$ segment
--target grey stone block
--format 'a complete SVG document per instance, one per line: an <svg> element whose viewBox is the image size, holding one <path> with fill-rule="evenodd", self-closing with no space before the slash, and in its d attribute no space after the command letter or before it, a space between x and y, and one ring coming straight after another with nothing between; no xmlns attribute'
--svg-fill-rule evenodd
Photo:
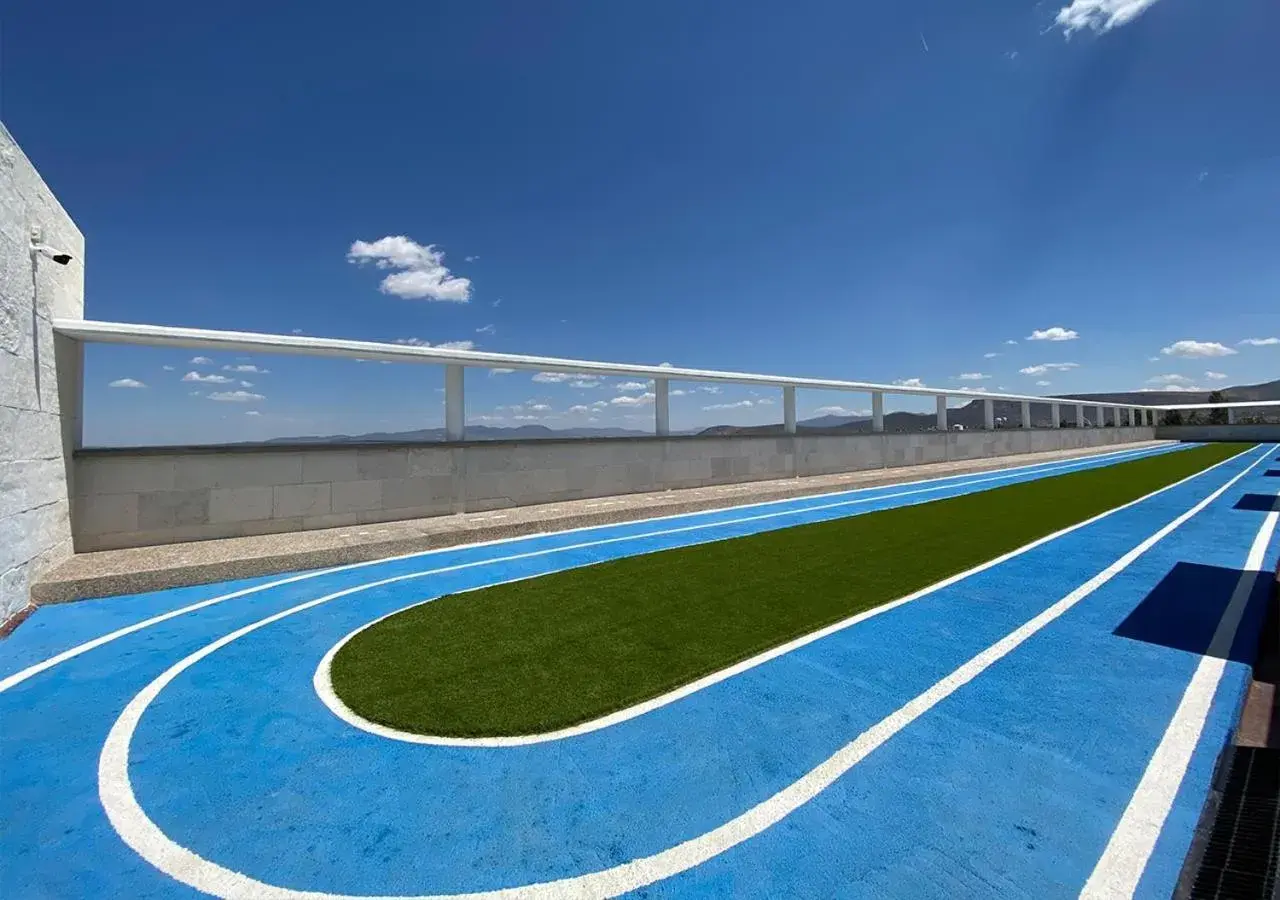
<svg viewBox="0 0 1280 900"><path fill-rule="evenodd" d="M196 454L176 457L175 488L181 490L219 487L224 488L285 485L296 485L302 482L302 454L269 452L255 453L228 452L212 454Z"/></svg>
<svg viewBox="0 0 1280 900"><path fill-rule="evenodd" d="M77 536L133 532L139 530L139 498L136 493L75 497L73 515L74 529Z"/></svg>
<svg viewBox="0 0 1280 900"><path fill-rule="evenodd" d="M401 509L413 507L428 508L448 508L451 498L451 480L446 476L430 476L415 478L387 478L382 484L382 498L381 505L383 509Z"/></svg>
<svg viewBox="0 0 1280 900"><path fill-rule="evenodd" d="M77 494L86 496L103 494L159 492L176 490L177 459L169 456L103 457L78 457L75 461L75 489Z"/></svg>
<svg viewBox="0 0 1280 900"><path fill-rule="evenodd" d="M270 486L258 486L241 488L219 488L209 489L209 523L220 524L244 521L263 520L272 518L274 507L274 488Z"/></svg>
<svg viewBox="0 0 1280 900"><path fill-rule="evenodd" d="M448 475L454 472L454 452L449 448L436 448L413 448L409 450L407 455L408 465L408 476L413 477L432 475Z"/></svg>
<svg viewBox="0 0 1280 900"><path fill-rule="evenodd" d="M306 483L331 482L348 482L358 480L357 450L334 450L332 451L307 451L302 454L302 481Z"/></svg>
<svg viewBox="0 0 1280 900"><path fill-rule="evenodd" d="M210 491L206 489L144 493L137 494L138 530L154 530L183 526L208 524L209 518ZM86 498L92 506L101 497Z"/></svg>
<svg viewBox="0 0 1280 900"><path fill-rule="evenodd" d="M383 496L383 482L378 480L335 482L331 485L331 506L333 513L351 513L367 511L381 508Z"/></svg>
<svg viewBox="0 0 1280 900"><path fill-rule="evenodd" d="M331 486L327 484L295 484L274 486L274 504L271 518L313 517L331 512Z"/></svg>
<svg viewBox="0 0 1280 900"><path fill-rule="evenodd" d="M404 449L393 449L383 450L379 449L365 450L357 450L357 480L392 479L402 479L408 476L408 451Z"/></svg>

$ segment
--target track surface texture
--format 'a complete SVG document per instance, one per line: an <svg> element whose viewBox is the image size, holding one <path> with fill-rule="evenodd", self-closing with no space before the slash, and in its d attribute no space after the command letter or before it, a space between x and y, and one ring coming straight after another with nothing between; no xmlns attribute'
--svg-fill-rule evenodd
<svg viewBox="0 0 1280 900"><path fill-rule="evenodd" d="M193 897L292 898L474 896L521 897L964 897L1171 896L1218 758L1234 726L1278 553L1277 445L1260 445L1185 480L970 571L615 716L529 741L423 742L361 722L327 694L323 665L343 639L371 621L432 598L607 560L930 501L1181 448L1163 448L469 546L350 567L42 608L0 647L0 897Z"/></svg>

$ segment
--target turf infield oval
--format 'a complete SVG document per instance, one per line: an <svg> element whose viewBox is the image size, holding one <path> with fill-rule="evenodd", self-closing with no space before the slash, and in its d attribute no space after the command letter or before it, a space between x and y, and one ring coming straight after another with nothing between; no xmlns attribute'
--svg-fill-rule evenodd
<svg viewBox="0 0 1280 900"><path fill-rule="evenodd" d="M355 635L334 656L330 675L334 692L357 715L382 725L419 734L460 737L517 736L559 730L640 703L837 621L888 602L1174 482L1247 449L1247 444L1215 444L898 508L619 559L445 597L394 614Z"/></svg>

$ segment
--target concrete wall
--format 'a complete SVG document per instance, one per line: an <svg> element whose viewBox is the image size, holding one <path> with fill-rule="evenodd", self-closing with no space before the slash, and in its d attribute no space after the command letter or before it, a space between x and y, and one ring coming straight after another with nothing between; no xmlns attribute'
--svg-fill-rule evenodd
<svg viewBox="0 0 1280 900"><path fill-rule="evenodd" d="M54 317L83 317L83 236L7 131L0 125L0 623L27 604L29 583L46 568L71 552L67 478L54 352L67 352L66 346L56 351L50 320ZM31 226L42 227L44 242L75 255L71 264L62 267L43 257L34 263L29 251ZM77 375L78 356L73 351L65 369Z"/></svg>
<svg viewBox="0 0 1280 900"><path fill-rule="evenodd" d="M1202 425L1160 426L1155 430L1158 439L1196 442L1280 442L1280 424L1235 424L1233 425Z"/></svg>
<svg viewBox="0 0 1280 900"><path fill-rule="evenodd" d="M1151 427L1094 429L1050 429L908 434L821 435L494 442L404 446L81 451L76 457L74 519L77 550L91 550L360 524L621 494L1133 442L1153 439Z"/></svg>

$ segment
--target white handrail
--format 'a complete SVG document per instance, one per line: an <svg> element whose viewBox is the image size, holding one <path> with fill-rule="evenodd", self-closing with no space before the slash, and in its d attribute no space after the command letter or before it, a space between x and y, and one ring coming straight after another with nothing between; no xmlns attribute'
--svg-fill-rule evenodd
<svg viewBox="0 0 1280 900"><path fill-rule="evenodd" d="M601 376L654 378L657 434L667 433L666 387L671 379L783 388L785 428L791 433L795 429L794 400L796 388L871 393L875 410L883 410L883 394L965 398L972 399L1029 402L1083 408L1115 410L1117 424L1123 409L1132 423L1136 412L1229 407L1276 406L1280 401L1162 405L1136 404L947 388L709 370L663 365L642 365L517 354L437 348L342 339L55 318L53 325L56 334L76 341L194 349L253 351L284 354L446 365L446 419L449 439L462 439L463 367L500 368ZM945 428L945 406L939 403L938 426ZM875 430L883 429L883 414L873 416ZM1029 427L1027 414L1023 414L1023 427Z"/></svg>

